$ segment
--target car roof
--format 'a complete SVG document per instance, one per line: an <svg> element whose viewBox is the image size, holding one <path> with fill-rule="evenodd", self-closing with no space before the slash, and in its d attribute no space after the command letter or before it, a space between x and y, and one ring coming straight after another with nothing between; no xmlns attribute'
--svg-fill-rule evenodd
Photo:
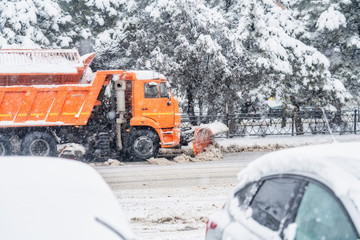
<svg viewBox="0 0 360 240"><path fill-rule="evenodd" d="M123 239L108 226L110 226L128 239L135 238L114 195L103 179L93 168L77 161L53 158L25 157L1 157L0 162L0 224L2 228L0 239Z"/></svg>
<svg viewBox="0 0 360 240"><path fill-rule="evenodd" d="M273 175L286 174L291 174L309 176L321 181L333 190L338 197L347 197L360 209L360 142L353 142L351 143L338 143L317 145L287 149L266 154L252 162L242 171L238 175L239 183L237 189L242 187L248 183L260 180L262 178Z"/></svg>

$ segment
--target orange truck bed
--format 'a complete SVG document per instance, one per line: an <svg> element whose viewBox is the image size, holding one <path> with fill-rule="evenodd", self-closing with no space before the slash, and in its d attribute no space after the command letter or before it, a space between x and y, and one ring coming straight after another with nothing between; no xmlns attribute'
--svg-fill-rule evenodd
<svg viewBox="0 0 360 240"><path fill-rule="evenodd" d="M95 74L84 74L88 65L89 65L95 56L95 54L89 54L80 58L76 50L0 50L0 127L45 126L76 125L86 125L108 73L105 71L100 71ZM118 71L119 74L124 71Z"/></svg>
<svg viewBox="0 0 360 240"><path fill-rule="evenodd" d="M0 127L38 126L80 125L86 125L104 82L108 72L97 72L96 76L90 84L45 85L19 86L0 86Z"/></svg>

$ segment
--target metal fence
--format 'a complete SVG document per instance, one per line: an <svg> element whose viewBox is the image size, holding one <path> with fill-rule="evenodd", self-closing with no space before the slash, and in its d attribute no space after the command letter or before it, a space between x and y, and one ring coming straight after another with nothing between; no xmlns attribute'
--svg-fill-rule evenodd
<svg viewBox="0 0 360 240"><path fill-rule="evenodd" d="M246 114L241 113L232 115L212 115L200 116L198 115L190 117L184 114L182 116L182 126L200 125L202 123L208 123L216 121L222 122L228 126L230 130L225 136L256 136L279 135L293 135L327 134L330 132L340 134L357 134L357 126L359 123L358 110L344 111L340 113L330 112L324 113L320 110L318 111L302 111L292 115L285 114L281 111L273 112L269 112L261 114L252 113Z"/></svg>

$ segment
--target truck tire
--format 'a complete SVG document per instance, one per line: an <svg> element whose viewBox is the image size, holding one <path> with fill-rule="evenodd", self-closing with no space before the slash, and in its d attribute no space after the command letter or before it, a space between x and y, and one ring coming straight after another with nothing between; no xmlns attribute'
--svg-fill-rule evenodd
<svg viewBox="0 0 360 240"><path fill-rule="evenodd" d="M156 157L158 153L160 145L160 141L158 135L152 131L150 130L145 129L141 129L139 130L133 130L129 138L129 140L127 144L127 157L131 160L145 160L154 157Z"/></svg>
<svg viewBox="0 0 360 240"><path fill-rule="evenodd" d="M50 133L46 132L30 132L25 135L25 136L22 142L21 147L21 151L22 155L35 156L57 156L57 146L56 142L54 138Z"/></svg>
<svg viewBox="0 0 360 240"><path fill-rule="evenodd" d="M6 156L13 155L13 149L11 144L8 138L1 134L0 135L0 156Z"/></svg>

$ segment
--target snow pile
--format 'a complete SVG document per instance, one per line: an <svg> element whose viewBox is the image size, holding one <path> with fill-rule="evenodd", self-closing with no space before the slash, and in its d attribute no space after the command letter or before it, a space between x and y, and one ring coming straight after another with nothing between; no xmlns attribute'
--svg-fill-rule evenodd
<svg viewBox="0 0 360 240"><path fill-rule="evenodd" d="M190 156L183 153L183 154L180 155L174 158L173 161L177 163L186 163L191 162L195 159L194 158Z"/></svg>
<svg viewBox="0 0 360 240"><path fill-rule="evenodd" d="M40 49L36 50L29 50L23 49L21 50L4 50L0 51L0 72L5 73L49 73L77 73L77 67L83 67L83 63L79 59L79 55L77 50L44 50Z"/></svg>
<svg viewBox="0 0 360 240"><path fill-rule="evenodd" d="M175 163L165 158L151 158L146 161L150 163L150 164L159 165L168 165L173 164Z"/></svg>
<svg viewBox="0 0 360 240"><path fill-rule="evenodd" d="M180 155L175 157L172 161L165 158L152 158L148 160L147 160L150 164L159 165L168 165L177 163L181 164L182 163L196 162L211 161L216 160L224 158L223 157L221 150L216 146L212 145L209 145L205 150L194 157L192 157L184 153Z"/></svg>
<svg viewBox="0 0 360 240"><path fill-rule="evenodd" d="M83 76L80 81L80 84L88 84L92 83L95 78L97 73L96 72L92 72L91 68L89 67L87 67L83 75ZM111 85L110 83L108 86Z"/></svg>
<svg viewBox="0 0 360 240"><path fill-rule="evenodd" d="M193 160L198 162L201 161L209 161L221 159L223 158L222 152L220 149L213 145L210 145L202 152L196 155L195 160Z"/></svg>
<svg viewBox="0 0 360 240"><path fill-rule="evenodd" d="M165 77L164 75L154 71L144 71L134 70L130 70L126 72L132 72L136 74L137 81L138 80L144 80L161 79L165 79Z"/></svg>
<svg viewBox="0 0 360 240"><path fill-rule="evenodd" d="M76 158L76 159L81 157L82 156L86 153L86 151L83 145L78 144L74 143L69 143L65 144L61 144L57 145L57 150L59 153L58 157L65 157Z"/></svg>
<svg viewBox="0 0 360 240"><path fill-rule="evenodd" d="M93 167L98 166L122 166L126 165L118 160L114 159L108 159L107 161L103 162L90 163L89 165Z"/></svg>
<svg viewBox="0 0 360 240"><path fill-rule="evenodd" d="M232 144L226 147L222 147L221 150L227 153L244 152L251 152L268 151L272 151L287 148L298 146L297 144L289 144L283 143L281 144L277 143L271 144L273 143L270 143L266 144L260 144L248 145L244 145Z"/></svg>
<svg viewBox="0 0 360 240"><path fill-rule="evenodd" d="M158 224L185 224L200 223L204 223L208 220L207 219L206 217L197 217L194 219L189 220L189 218L182 215L169 216L165 216L157 218L158 217L150 216L145 218L141 218L135 217L131 218L131 222L135 222L144 223L149 225ZM187 226L186 226L181 230L188 230L197 229L197 227Z"/></svg>
<svg viewBox="0 0 360 240"><path fill-rule="evenodd" d="M331 136L327 135L316 135L314 136L276 136L263 138L255 137L236 137L228 139L224 138L215 138L216 142L215 144L217 148L221 149L222 152L226 153L245 152L268 151L272 151L282 149L309 145L329 143L333 142ZM354 135L339 135L335 137L336 141L343 142L360 141L360 136Z"/></svg>
<svg viewBox="0 0 360 240"><path fill-rule="evenodd" d="M224 124L220 122L217 122L216 120L216 122L208 124L202 124L201 123L200 128L206 128L210 129L213 135L215 135L229 131L229 128Z"/></svg>

